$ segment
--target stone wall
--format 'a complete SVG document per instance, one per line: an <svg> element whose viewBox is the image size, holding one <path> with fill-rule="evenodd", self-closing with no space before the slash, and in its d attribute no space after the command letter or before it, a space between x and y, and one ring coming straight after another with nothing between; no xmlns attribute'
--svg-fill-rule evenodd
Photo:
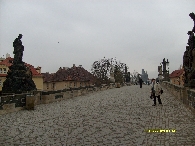
<svg viewBox="0 0 195 146"><path fill-rule="evenodd" d="M25 109L32 110L36 109L36 105L52 103L53 102L64 100L75 97L85 95L91 93L105 90L115 88L115 84L113 83L109 84L111 85L102 84L102 87L88 86L76 88L72 88L54 91L36 91L31 94L30 93L22 94L16 94L0 96L0 115Z"/></svg>
<svg viewBox="0 0 195 146"><path fill-rule="evenodd" d="M191 110L195 113L195 91L194 89L190 89L186 87L172 84L172 83L165 81L163 81L161 85L162 85L162 87L166 89L177 98Z"/></svg>

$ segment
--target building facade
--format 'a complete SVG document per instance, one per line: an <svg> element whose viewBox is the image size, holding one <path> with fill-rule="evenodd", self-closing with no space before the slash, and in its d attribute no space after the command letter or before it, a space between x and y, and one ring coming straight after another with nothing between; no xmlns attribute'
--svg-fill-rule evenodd
<svg viewBox="0 0 195 146"><path fill-rule="evenodd" d="M12 58L8 55L6 53L6 57L8 57L4 59L4 58L2 59L1 57L0 64L0 91L2 91L3 83L6 79L7 73L9 69L9 66L11 66L13 62L13 58ZM41 74L41 67L33 68L35 67L29 64L25 63L25 65L29 67L32 73L32 79L34 82L36 86L37 90L42 91L43 89L43 76Z"/></svg>
<svg viewBox="0 0 195 146"><path fill-rule="evenodd" d="M148 77L147 70L145 73L144 69L142 69L142 73L141 76L142 80L146 83L148 81Z"/></svg>
<svg viewBox="0 0 195 146"><path fill-rule="evenodd" d="M95 77L81 66L81 65L77 67L73 64L73 67L69 68L65 67L61 68L60 66L59 70L55 73L53 73L49 74L48 72L44 73L42 73L44 79L43 86L43 90L46 91L57 90L61 90L69 88L75 88L87 86L94 85L95 81Z"/></svg>
<svg viewBox="0 0 195 146"><path fill-rule="evenodd" d="M173 71L169 76L170 80L170 82L173 84L183 86L184 84L183 79L184 69L183 68L181 69Z"/></svg>

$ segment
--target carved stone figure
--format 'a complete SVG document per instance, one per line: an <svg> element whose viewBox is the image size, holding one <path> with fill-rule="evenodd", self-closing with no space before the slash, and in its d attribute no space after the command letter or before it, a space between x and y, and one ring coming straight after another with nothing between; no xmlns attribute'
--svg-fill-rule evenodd
<svg viewBox="0 0 195 146"><path fill-rule="evenodd" d="M189 36L188 43L186 44L190 45L186 47L186 51L184 52L183 61L184 72L185 71L183 78L184 78L184 86L192 88L195 88L195 35L194 37L195 29L195 15L194 13L190 13L189 16L193 19L194 23L194 27L193 27L192 31L188 31L188 33L187 33Z"/></svg>
<svg viewBox="0 0 195 146"><path fill-rule="evenodd" d="M192 30L192 32L194 32L195 34L195 14L193 12L189 14L189 15L194 22L194 26Z"/></svg>
<svg viewBox="0 0 195 146"><path fill-rule="evenodd" d="M192 60L193 58L192 63L192 68L195 68L195 49L193 49L192 52Z"/></svg>
<svg viewBox="0 0 195 146"><path fill-rule="evenodd" d="M189 54L188 56L189 52L188 54L189 50L189 46L186 46L186 51L184 52L183 59L183 67L186 68L187 67L188 69L189 65Z"/></svg>
<svg viewBox="0 0 195 146"><path fill-rule="evenodd" d="M22 38L22 34L19 34L18 38L15 39L13 43L13 44L14 49L13 54L15 54L14 57L14 63L21 63L22 61L23 53L24 49L24 45L23 47L21 39Z"/></svg>

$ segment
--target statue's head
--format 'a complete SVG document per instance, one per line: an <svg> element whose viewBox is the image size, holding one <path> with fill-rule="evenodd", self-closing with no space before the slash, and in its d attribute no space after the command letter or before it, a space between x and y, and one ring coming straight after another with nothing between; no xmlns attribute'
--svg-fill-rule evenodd
<svg viewBox="0 0 195 146"><path fill-rule="evenodd" d="M21 34L19 34L18 38L21 39L23 35Z"/></svg>
<svg viewBox="0 0 195 146"><path fill-rule="evenodd" d="M188 31L188 33L186 34L191 35L192 33L192 31Z"/></svg>
<svg viewBox="0 0 195 146"><path fill-rule="evenodd" d="M193 12L188 15L193 19L195 19L195 14Z"/></svg>

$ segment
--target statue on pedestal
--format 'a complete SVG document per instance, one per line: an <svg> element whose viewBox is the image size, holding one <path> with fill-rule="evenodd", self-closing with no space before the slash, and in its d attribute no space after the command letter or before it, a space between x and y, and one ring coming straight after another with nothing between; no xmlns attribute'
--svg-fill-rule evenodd
<svg viewBox="0 0 195 146"><path fill-rule="evenodd" d="M22 38L22 34L19 34L18 38L15 39L13 43L14 50L13 53L14 55L15 53L14 58L14 62L15 64L20 63L22 63L22 58L24 49L24 45L23 47L21 39Z"/></svg>
<svg viewBox="0 0 195 146"><path fill-rule="evenodd" d="M189 36L188 43L186 44L190 45L186 47L186 51L184 52L183 61L183 65L185 73L183 79L184 77L184 86L192 88L195 88L195 35L194 37L195 29L195 15L194 13L190 13L189 16L193 19L194 23L194 27L193 27L192 31L188 31L188 33L187 33Z"/></svg>
<svg viewBox="0 0 195 146"><path fill-rule="evenodd" d="M15 39L13 43L14 51L13 50L14 56L13 64L9 67L9 70L7 74L5 82L3 84L2 93L22 93L28 91L32 91L36 90L36 87L34 82L32 79L32 73L29 67L26 66L22 60L23 55L24 47L22 44L21 37L22 39L22 34L19 34L18 38Z"/></svg>

